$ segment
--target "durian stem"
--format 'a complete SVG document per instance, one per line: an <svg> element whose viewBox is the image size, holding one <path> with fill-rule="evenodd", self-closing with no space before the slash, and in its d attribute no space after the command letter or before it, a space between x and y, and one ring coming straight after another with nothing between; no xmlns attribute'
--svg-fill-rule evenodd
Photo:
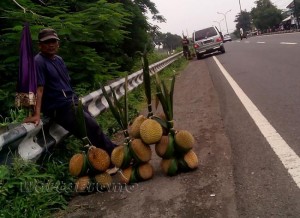
<svg viewBox="0 0 300 218"><path fill-rule="evenodd" d="M124 131L123 129L123 133L126 138L130 137L129 136L129 134L126 128Z"/></svg>
<svg viewBox="0 0 300 218"><path fill-rule="evenodd" d="M152 105L150 104L148 104L148 113L147 118L149 118L153 116L152 107Z"/></svg>
<svg viewBox="0 0 300 218"><path fill-rule="evenodd" d="M132 140L128 135L124 140L124 144L128 145L131 141Z"/></svg>
<svg viewBox="0 0 300 218"><path fill-rule="evenodd" d="M175 136L176 130L174 128L170 128L172 129L169 129L169 132L174 136Z"/></svg>
<svg viewBox="0 0 300 218"><path fill-rule="evenodd" d="M173 129L174 125L174 120L169 120L168 122L167 120L168 126L168 127L170 130Z"/></svg>

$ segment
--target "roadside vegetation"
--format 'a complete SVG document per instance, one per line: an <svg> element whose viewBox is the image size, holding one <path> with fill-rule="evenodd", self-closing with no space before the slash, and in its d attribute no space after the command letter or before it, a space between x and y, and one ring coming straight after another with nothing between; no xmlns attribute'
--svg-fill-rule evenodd
<svg viewBox="0 0 300 218"><path fill-rule="evenodd" d="M146 44L148 53L153 52L155 47L160 46L160 50L165 52L174 50L181 47L181 37L170 33L163 33L159 31L159 27L150 23L146 15L148 11L153 21L164 22L165 20L156 8L155 4L148 0L137 0L133 1L127 0L91 0L87 1L81 0L72 1L68 0L0 0L0 44L1 48L6 48L0 50L0 73L1 77L0 84L0 115L3 117L8 117L10 109L14 108L14 102L19 63L19 46L24 23L29 23L33 44L34 53L38 52L37 34L43 28L47 27L54 28L57 32L60 38L60 49L59 53L64 59L69 71L73 86L80 95L84 95L99 88L98 83L106 84L107 82L123 76L128 73L135 72L139 60L138 51L143 51Z"/></svg>
<svg viewBox="0 0 300 218"><path fill-rule="evenodd" d="M35 163L22 160L16 156L12 164L0 165L0 203L2 206L0 209L0 217L50 217L56 211L65 209L70 199L77 195L74 192L74 179L69 175L68 164L72 155L82 150L82 142L71 136L63 142L49 150ZM129 93L130 113L130 119L133 119L146 105L142 102L146 102L143 87L142 85ZM119 129L109 109L98 117L98 120L102 126L103 130L107 131L111 138ZM166 81L170 80L172 76L177 74L187 65L188 60L181 58L159 73L161 78ZM154 90L154 83L152 87Z"/></svg>

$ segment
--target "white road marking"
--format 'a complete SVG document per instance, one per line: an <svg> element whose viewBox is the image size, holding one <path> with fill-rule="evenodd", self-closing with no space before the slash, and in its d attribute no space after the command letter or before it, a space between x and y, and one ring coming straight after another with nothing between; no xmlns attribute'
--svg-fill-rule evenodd
<svg viewBox="0 0 300 218"><path fill-rule="evenodd" d="M259 44L265 44L267 42L256 42Z"/></svg>
<svg viewBox="0 0 300 218"><path fill-rule="evenodd" d="M299 43L284 42L280 42L280 44L287 45L295 45Z"/></svg>
<svg viewBox="0 0 300 218"><path fill-rule="evenodd" d="M280 135L276 130L263 115L259 110L238 85L226 70L215 56L213 56L214 60L229 83L249 114L256 124L261 132L268 142L275 153L279 158L287 170L298 187L300 189L300 159L297 155L290 147Z"/></svg>

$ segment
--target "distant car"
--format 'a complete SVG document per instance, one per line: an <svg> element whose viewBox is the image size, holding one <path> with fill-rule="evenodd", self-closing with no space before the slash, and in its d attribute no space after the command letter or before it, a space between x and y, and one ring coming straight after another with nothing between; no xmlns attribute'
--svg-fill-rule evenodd
<svg viewBox="0 0 300 218"><path fill-rule="evenodd" d="M223 42L232 41L232 39L230 35L231 34L224 34L223 38Z"/></svg>
<svg viewBox="0 0 300 218"><path fill-rule="evenodd" d="M198 30L193 33L194 48L196 53L197 59L201 59L204 54L213 53L211 52L220 51L221 53L225 53L225 49L223 43L222 36L221 34L216 27L212 26L214 27L210 27L203 29Z"/></svg>

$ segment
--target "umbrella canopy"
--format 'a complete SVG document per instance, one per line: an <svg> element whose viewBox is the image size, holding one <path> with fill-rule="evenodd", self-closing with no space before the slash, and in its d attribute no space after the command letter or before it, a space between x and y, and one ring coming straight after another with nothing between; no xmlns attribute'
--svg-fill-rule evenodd
<svg viewBox="0 0 300 218"><path fill-rule="evenodd" d="M37 80L36 77L36 68L34 62L34 56L33 52L32 41L29 27L29 23L25 23L22 33L21 37L20 46L19 72L17 84L17 91L16 96L15 103L17 107L30 107L35 105L36 101Z"/></svg>

